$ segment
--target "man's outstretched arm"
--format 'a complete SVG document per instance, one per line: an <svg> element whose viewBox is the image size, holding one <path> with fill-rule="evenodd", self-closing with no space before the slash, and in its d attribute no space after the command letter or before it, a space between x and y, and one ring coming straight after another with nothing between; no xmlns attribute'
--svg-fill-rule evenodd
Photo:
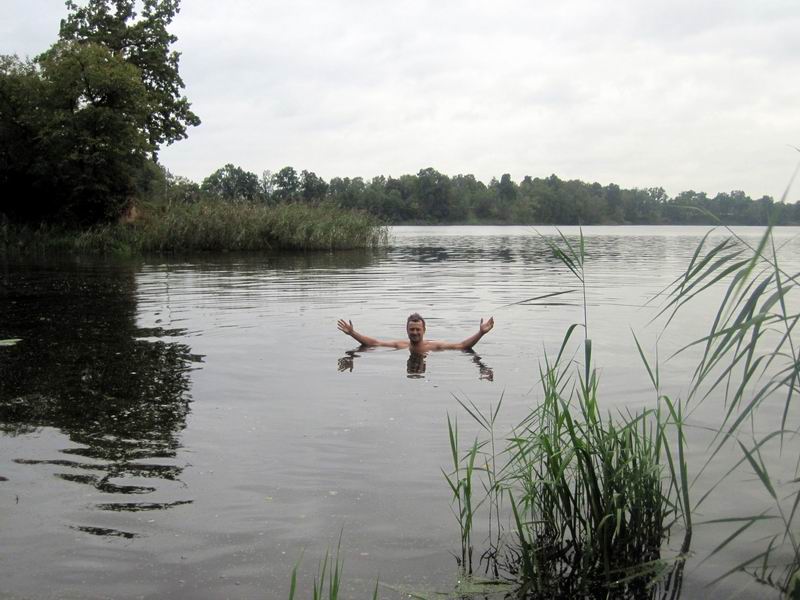
<svg viewBox="0 0 800 600"><path fill-rule="evenodd" d="M339 330L355 339L357 341L364 346L375 346L398 347L396 342L385 342L356 332L351 321L347 321L340 319L337 324Z"/></svg>
<svg viewBox="0 0 800 600"><path fill-rule="evenodd" d="M451 344L445 344L443 349L457 349L466 350L470 349L487 333L493 328L494 324L493 317L490 317L487 321L481 320L478 332L459 343Z"/></svg>

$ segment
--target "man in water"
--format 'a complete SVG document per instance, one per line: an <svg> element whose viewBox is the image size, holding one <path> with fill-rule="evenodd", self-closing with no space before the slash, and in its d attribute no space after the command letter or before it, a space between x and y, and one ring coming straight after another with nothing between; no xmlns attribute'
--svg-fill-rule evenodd
<svg viewBox="0 0 800 600"><path fill-rule="evenodd" d="M351 321L345 321L341 318L338 322L338 329L353 338L364 346L374 346L399 348L408 348L412 353L423 354L429 351L454 349L459 350L469 350L487 333L493 328L494 322L492 316L485 322L481 319L478 332L469 337L461 342L455 343L423 340L426 328L424 319L417 313L413 313L408 317L406 327L408 340L382 341L356 332Z"/></svg>

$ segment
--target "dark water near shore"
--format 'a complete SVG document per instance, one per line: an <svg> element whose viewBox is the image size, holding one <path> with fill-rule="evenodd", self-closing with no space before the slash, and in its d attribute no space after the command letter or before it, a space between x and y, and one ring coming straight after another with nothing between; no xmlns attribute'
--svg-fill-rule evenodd
<svg viewBox="0 0 800 600"><path fill-rule="evenodd" d="M224 255L120 261L58 259L0 263L0 337L23 340L0 353L0 598L286 598L292 568L305 547L301 586L306 586L319 558L343 530L346 597L369 597L376 575L387 584L383 597L402 597L398 589L447 591L455 578L458 532L440 468L449 465L446 414L459 415L465 441L475 431L452 395L486 407L504 397L499 429L503 432L538 401L537 365L546 352L556 352L567 327L583 317L576 281L529 228L515 227L396 228L392 248L383 251L298 255ZM684 269L705 228L653 227L586 227L589 330L601 376L601 397L609 409L652 405L654 396L629 331L634 329L651 352L660 329L647 325L658 305L647 302ZM458 341L475 332L481 317L495 316L496 328L470 352L431 353L424 364L409 362L408 352L383 349L356 351L356 343L336 330L337 318L350 318L359 331L381 338L402 339L406 315L416 311L427 319L427 338ZM696 302L659 343L661 357L703 333L713 301ZM689 564L684 597L706 597L702 586L749 554L738 546L696 570ZM800 241L789 228L776 230L788 271L800 270ZM707 518L747 511L757 492L740 487ZM677 393L688 379L693 362L680 357L665 365L667 386ZM768 591L745 579L731 579L714 593L756 597ZM725 534L696 534L695 550L702 558ZM720 409L707 402L692 417L696 425L715 423ZM527 305L512 303L562 290L577 290ZM740 234L757 241L760 229L740 228ZM703 460L705 446L697 441L694 460Z"/></svg>

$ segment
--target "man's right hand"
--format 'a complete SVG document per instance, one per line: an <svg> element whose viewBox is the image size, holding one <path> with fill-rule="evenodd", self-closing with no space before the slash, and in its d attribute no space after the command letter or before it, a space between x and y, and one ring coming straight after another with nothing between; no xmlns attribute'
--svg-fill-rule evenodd
<svg viewBox="0 0 800 600"><path fill-rule="evenodd" d="M354 329L352 321L347 321L340 319L337 324L339 330L348 335L352 337L353 335Z"/></svg>

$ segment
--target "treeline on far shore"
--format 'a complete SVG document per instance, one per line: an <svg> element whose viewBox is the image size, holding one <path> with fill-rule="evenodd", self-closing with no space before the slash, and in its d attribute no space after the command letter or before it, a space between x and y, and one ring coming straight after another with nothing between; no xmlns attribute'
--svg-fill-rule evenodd
<svg viewBox="0 0 800 600"><path fill-rule="evenodd" d="M714 224L720 222L734 225L800 225L800 203L776 202L770 195L754 199L741 191L709 195L691 190L670 197L662 187L625 189L615 184L588 183L578 180L563 180L553 174L545 178L526 176L516 183L508 173L492 179L488 185L470 175L449 176L431 168L398 177L376 176L369 180L358 177L335 177L327 181L306 169L298 173L293 167L286 167L274 173L266 171L260 176L228 163L199 183L167 173L155 194L169 201L195 202L201 199L218 199L236 202L246 201L270 204L331 201L342 207L363 210L390 224L472 224Z"/></svg>

